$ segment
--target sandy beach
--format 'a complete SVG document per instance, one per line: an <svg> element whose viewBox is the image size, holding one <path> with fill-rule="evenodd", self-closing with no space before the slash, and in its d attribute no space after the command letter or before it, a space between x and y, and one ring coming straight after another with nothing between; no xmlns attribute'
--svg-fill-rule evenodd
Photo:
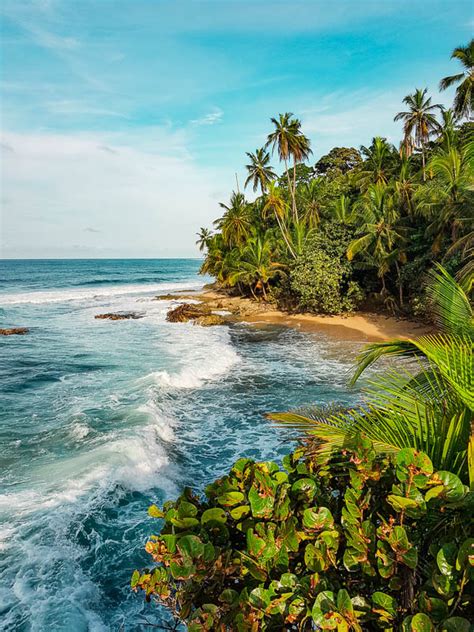
<svg viewBox="0 0 474 632"><path fill-rule="evenodd" d="M201 302L211 309L217 312L228 312L231 320L259 324L275 324L292 327L311 332L322 332L340 339L367 342L386 340L393 338L413 338L430 332L431 328L420 322L373 313L365 312L359 312L355 314L332 316L318 315L307 313L292 314L283 311L268 303L260 303L247 298L233 297L215 290L204 289L203 291L194 291L177 294L172 298L181 301L191 300Z"/></svg>

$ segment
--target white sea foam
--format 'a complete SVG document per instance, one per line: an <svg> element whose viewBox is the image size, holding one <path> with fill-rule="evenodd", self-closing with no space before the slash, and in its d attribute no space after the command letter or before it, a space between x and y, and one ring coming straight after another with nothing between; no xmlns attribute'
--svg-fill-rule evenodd
<svg viewBox="0 0 474 632"><path fill-rule="evenodd" d="M112 297L130 295L148 294L152 295L161 292L165 291L169 292L187 289L200 289L202 286L202 282L178 282L176 283L167 283L127 285L121 285L101 287L53 290L49 291L37 291L18 293L4 294L0 300L0 305L58 303L71 301L90 300L99 300Z"/></svg>
<svg viewBox="0 0 474 632"><path fill-rule="evenodd" d="M24 516L39 510L50 509L66 504L74 503L95 490L95 494L108 490L118 484L132 491L144 491L155 485L157 472L168 463L168 458L159 440L162 430L154 424L136 430L134 435L114 438L110 436L99 446L73 457L35 468L35 479L41 481L54 481L54 486L49 484L38 485L34 488L0 495L0 516L3 510L7 515L13 513Z"/></svg>
<svg viewBox="0 0 474 632"><path fill-rule="evenodd" d="M179 358L179 366L175 371L163 370L152 372L140 380L146 383L153 383L163 388L180 389L192 389L201 388L205 383L213 381L225 375L240 359L238 353L224 340L215 336L193 340L192 346L175 344L174 354ZM191 326L196 334L196 327Z"/></svg>
<svg viewBox="0 0 474 632"><path fill-rule="evenodd" d="M73 425L70 432L70 433L72 437L79 440L84 438L89 434L90 430L89 426L87 424L78 422L74 424Z"/></svg>

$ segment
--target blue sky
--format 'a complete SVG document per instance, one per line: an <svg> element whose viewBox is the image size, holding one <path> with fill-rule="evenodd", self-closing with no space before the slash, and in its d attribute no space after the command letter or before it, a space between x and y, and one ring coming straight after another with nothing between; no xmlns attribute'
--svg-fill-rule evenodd
<svg viewBox="0 0 474 632"><path fill-rule="evenodd" d="M392 121L405 95L418 87L428 87L437 101L449 105L453 93L437 93L439 78L458 71L449 55L454 47L468 42L474 29L473 3L463 0L294 0L285 2L266 0L3 0L1 96L2 160L1 255L5 257L127 257L196 256L195 235L200 226L209 226L219 213L218 202L227 199L237 174L242 185L246 152L262 145L270 128L269 117L290 110L303 120L303 129L312 140L315 160L334 146L359 146L378 133L398 144L401 127Z"/></svg>

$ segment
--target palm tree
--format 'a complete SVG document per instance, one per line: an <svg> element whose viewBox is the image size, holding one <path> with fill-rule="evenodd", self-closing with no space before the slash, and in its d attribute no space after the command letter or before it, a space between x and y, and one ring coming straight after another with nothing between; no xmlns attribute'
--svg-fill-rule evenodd
<svg viewBox="0 0 474 632"><path fill-rule="evenodd" d="M440 90L445 90L454 84L458 84L453 105L453 109L456 115L461 118L471 118L474 110L474 40L473 38L467 46L455 48L450 58L459 60L464 69L461 73L443 78L439 83Z"/></svg>
<svg viewBox="0 0 474 632"><path fill-rule="evenodd" d="M272 146L272 152L278 151L279 160L284 162L289 191L292 198L292 206L294 219L298 219L297 215L295 187L296 175L296 162L301 161L307 158L311 152L309 139L301 133L301 123L298 119L294 118L293 113L288 112L283 114L279 114L279 119L272 117L271 121L275 127L274 131L268 135L265 147ZM293 187L290 178L288 163L291 158L293 158Z"/></svg>
<svg viewBox="0 0 474 632"><path fill-rule="evenodd" d="M385 276L389 270L392 263L396 262L402 252L396 247L403 239L402 232L398 224L399 216L395 207L391 188L385 184L380 183L370 186L355 208L359 212L362 223L359 232L359 236L350 243L347 252L347 256L350 261L357 255L361 254L366 256L366 261L377 269L377 273L382 283L381 296L386 294Z"/></svg>
<svg viewBox="0 0 474 632"><path fill-rule="evenodd" d="M361 146L360 150L365 159L358 174L356 175L356 179L362 190L366 190L369 185L374 184L386 184L391 176L397 160L395 148L382 137L373 137L372 143L369 147Z"/></svg>
<svg viewBox="0 0 474 632"><path fill-rule="evenodd" d="M246 153L251 162L245 166L249 174L245 182L245 188L251 182L254 193L260 187L262 194L266 191L269 183L277 177L269 163L270 163L270 154L263 148L259 149L256 149L255 153L247 152Z"/></svg>
<svg viewBox="0 0 474 632"><path fill-rule="evenodd" d="M208 247L209 241L212 235L212 233L209 229L201 227L200 232L195 234L198 236L198 241L197 239L196 243L199 247L200 252L204 251L204 249Z"/></svg>
<svg viewBox="0 0 474 632"><path fill-rule="evenodd" d="M415 206L414 205L414 198L416 190L416 185L414 181L414 178L411 173L411 159L402 151L399 173L394 183L395 193L397 200L397 204L401 214L409 216L413 215Z"/></svg>
<svg viewBox="0 0 474 632"><path fill-rule="evenodd" d="M412 139L415 147L421 151L422 157L422 166L423 178L425 181L425 147L431 135L441 130L441 127L435 116L435 111L443 108L440 104L431 104L431 97L427 97L427 89L416 89L415 93L406 96L403 100L410 110L397 113L394 119L395 121L404 120L404 132L405 140Z"/></svg>
<svg viewBox="0 0 474 632"><path fill-rule="evenodd" d="M366 391L366 399L361 406L347 411L335 412L315 408L310 410L270 414L270 418L298 429L313 439L316 453L323 458L344 449L346 442L356 434L362 433L372 440L376 452L392 454L406 447L413 447L428 454L436 469L453 471L474 488L474 371L472 349L474 338L474 321L472 308L465 292L443 268L439 267L432 275L429 293L440 331L417 339L395 340L370 345L361 353L353 381L369 366L382 357L406 357L419 368L415 375L407 369L391 369L380 378L372 380Z"/></svg>
<svg viewBox="0 0 474 632"><path fill-rule="evenodd" d="M249 207L244 195L242 193L233 191L229 205L222 203L218 203L225 211L224 215L213 223L221 230L224 241L227 245L234 246L238 246L247 238L252 224Z"/></svg>
<svg viewBox="0 0 474 632"><path fill-rule="evenodd" d="M456 126L459 120L453 109L447 109L442 111L442 124L439 137L437 140L443 148L448 150L457 144Z"/></svg>
<svg viewBox="0 0 474 632"><path fill-rule="evenodd" d="M474 192L473 188L474 176L474 140L459 148L453 147L440 151L434 155L427 167L434 176L425 186L421 188L418 195L419 203L419 211L432 220L428 228L428 232L435 234L434 251L439 249L439 244L446 231L450 230L452 244L458 240L458 233L465 225L469 228L474 221L473 211L474 207Z"/></svg>
<svg viewBox="0 0 474 632"><path fill-rule="evenodd" d="M338 222L342 224L347 225L354 223L355 219L356 219L353 210L350 198L343 193L329 209L333 218Z"/></svg>
<svg viewBox="0 0 474 632"><path fill-rule="evenodd" d="M319 179L313 179L306 183L298 186L296 191L297 191L298 200L301 210L301 216L306 226L310 229L318 228L321 218L321 198L320 183Z"/></svg>
<svg viewBox="0 0 474 632"><path fill-rule="evenodd" d="M232 284L240 281L248 285L254 298L257 298L257 294L261 292L265 301L267 300L268 282L281 272L283 266L278 262L274 260L273 251L274 250L272 241L268 232L262 235L255 233L248 239L240 254L234 270L230 275L229 279Z"/></svg>

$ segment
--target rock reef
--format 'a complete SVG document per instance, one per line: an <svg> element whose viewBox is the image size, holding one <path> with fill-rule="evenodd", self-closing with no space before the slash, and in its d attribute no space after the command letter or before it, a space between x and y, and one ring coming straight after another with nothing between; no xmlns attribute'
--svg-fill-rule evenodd
<svg viewBox="0 0 474 632"><path fill-rule="evenodd" d="M6 336L15 335L24 335L28 333L29 333L29 329L25 327L18 327L16 328L8 328L0 329L0 335Z"/></svg>
<svg viewBox="0 0 474 632"><path fill-rule="evenodd" d="M138 319L143 318L144 315L133 312L126 313L122 313L118 312L119 313L109 313L99 314L95 315L95 319L119 320Z"/></svg>

